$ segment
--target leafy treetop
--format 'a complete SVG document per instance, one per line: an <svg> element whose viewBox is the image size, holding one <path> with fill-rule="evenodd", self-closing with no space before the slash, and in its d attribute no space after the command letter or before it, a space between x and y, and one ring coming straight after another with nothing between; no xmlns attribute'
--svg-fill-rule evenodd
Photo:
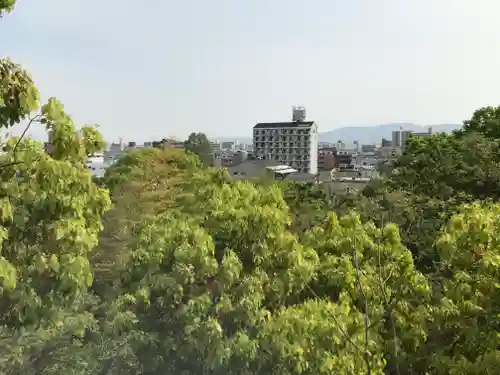
<svg viewBox="0 0 500 375"><path fill-rule="evenodd" d="M204 133L191 133L188 138L185 142L185 149L197 155L204 166L208 167L214 165L214 158L211 146L209 141L207 137Z"/></svg>
<svg viewBox="0 0 500 375"><path fill-rule="evenodd" d="M2 17L4 12L7 13L11 12L13 9L16 2L16 0L0 0L0 18Z"/></svg>
<svg viewBox="0 0 500 375"><path fill-rule="evenodd" d="M481 134L489 138L500 139L500 106L493 107L494 106L483 107L475 111L471 119L463 122L462 132L467 133L471 133L473 132Z"/></svg>

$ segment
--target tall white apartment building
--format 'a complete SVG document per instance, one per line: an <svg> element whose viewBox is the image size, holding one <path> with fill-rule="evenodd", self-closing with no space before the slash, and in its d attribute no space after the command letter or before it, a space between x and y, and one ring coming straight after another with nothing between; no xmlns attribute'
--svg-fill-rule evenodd
<svg viewBox="0 0 500 375"><path fill-rule="evenodd" d="M294 121L290 122L264 123L259 123L254 126L253 131L253 155L258 158L275 161L278 164L287 165L300 172L314 174L318 174L318 148L319 140L317 124L313 121L305 121L305 109L302 107L294 107Z"/></svg>

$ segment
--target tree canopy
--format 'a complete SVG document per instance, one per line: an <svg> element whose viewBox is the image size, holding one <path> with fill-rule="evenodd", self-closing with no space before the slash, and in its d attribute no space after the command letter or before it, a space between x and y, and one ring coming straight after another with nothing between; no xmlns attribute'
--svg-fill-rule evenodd
<svg viewBox="0 0 500 375"><path fill-rule="evenodd" d="M70 356L93 356L90 346L84 349L84 339L87 332L95 331L98 324L91 307L95 297L88 293L93 281L93 274L88 256L96 246L103 226L102 217L111 207L108 190L95 185L83 162L88 154L102 147L102 138L94 127L84 127L79 133L60 102L53 98L41 107L38 102L38 95L30 80L18 77L28 77L21 69L8 60L1 60L0 71L21 72L16 75L2 75L1 93L4 99L0 111L0 126L9 127L26 120L27 126L40 125L53 133L51 153L46 153L41 143L30 138L10 137L3 141L3 154L0 158L1 236L2 244L0 256L0 359L0 370L4 374L58 373L61 365ZM74 370L85 365L76 364ZM14 78L14 86L9 82Z"/></svg>
<svg viewBox="0 0 500 375"><path fill-rule="evenodd" d="M99 186L85 167L86 157L103 148L103 140L96 125L76 126L59 100L52 98L42 104L30 74L9 59L0 59L0 128L40 126L51 134L52 149L46 153L41 143L24 135L1 139L0 182L0 373L8 375L167 375L260 375L375 374L384 375L464 375L496 374L500 365L500 246L497 234L500 228L498 137L497 130L498 107L478 109L458 133L410 139L405 151L392 162L386 176L369 184L361 192L331 195L319 184L283 182L264 183L232 180L225 169L214 168L211 147L203 133L192 133L184 150L172 148L144 148L125 152L107 171ZM0 15L13 10L12 0L0 0Z"/></svg>
<svg viewBox="0 0 500 375"><path fill-rule="evenodd" d="M466 120L463 125L462 132L467 133L476 133L484 135L486 137L496 139L500 139L500 106L493 107L489 106L487 107L483 107L475 111L470 120Z"/></svg>
<svg viewBox="0 0 500 375"><path fill-rule="evenodd" d="M207 137L204 133L191 133L188 138L185 142L185 149L188 151L193 153L198 156L200 160L204 166L209 167L214 165L214 157L212 149L209 141Z"/></svg>
<svg viewBox="0 0 500 375"><path fill-rule="evenodd" d="M431 137L413 137L408 143L401 157L395 161L391 179L394 185L429 196L441 198L448 198L462 194L481 199L499 197L500 170L498 166L500 159L498 139L489 139L478 133L468 133L461 136L454 134L438 134Z"/></svg>

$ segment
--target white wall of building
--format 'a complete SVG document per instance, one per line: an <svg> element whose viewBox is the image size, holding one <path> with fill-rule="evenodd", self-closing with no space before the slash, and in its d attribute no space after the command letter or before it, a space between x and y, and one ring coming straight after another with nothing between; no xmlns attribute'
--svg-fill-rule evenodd
<svg viewBox="0 0 500 375"><path fill-rule="evenodd" d="M255 157L272 160L281 164L285 164L302 172L317 174L317 168L318 136L316 124L309 122L304 123L262 124L258 126L254 127L253 138L253 153Z"/></svg>
<svg viewBox="0 0 500 375"><path fill-rule="evenodd" d="M318 128L317 124L313 124L311 127L310 140L310 162L309 173L313 174L317 174L318 172L318 159L319 137Z"/></svg>
<svg viewBox="0 0 500 375"><path fill-rule="evenodd" d="M86 167L94 176L99 177L104 177L105 172L107 168L110 165L103 163L99 163L93 162L95 163L87 163Z"/></svg>

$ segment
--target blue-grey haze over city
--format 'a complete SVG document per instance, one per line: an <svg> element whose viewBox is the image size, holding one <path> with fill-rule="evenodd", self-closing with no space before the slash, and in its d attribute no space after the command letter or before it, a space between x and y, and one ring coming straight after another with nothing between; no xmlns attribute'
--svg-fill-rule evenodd
<svg viewBox="0 0 500 375"><path fill-rule="evenodd" d="M53 95L61 100L77 124L98 123L106 140L132 139L138 142L166 137L185 138L190 132L204 132L210 137L250 137L255 122L287 121L291 118L291 105L306 105L308 118L317 122L322 132L345 126L372 125L395 122L409 122L423 125L460 123L480 106L497 104L500 91L500 51L498 47L500 2L493 0L353 0L349 1L331 0L261 0L245 1L223 0L203 1L199 0L134 2L127 0L51 0L39 1L19 0L14 13L0 21L0 56L8 56L28 69L45 99ZM43 137L43 129L32 129L33 135Z"/></svg>

